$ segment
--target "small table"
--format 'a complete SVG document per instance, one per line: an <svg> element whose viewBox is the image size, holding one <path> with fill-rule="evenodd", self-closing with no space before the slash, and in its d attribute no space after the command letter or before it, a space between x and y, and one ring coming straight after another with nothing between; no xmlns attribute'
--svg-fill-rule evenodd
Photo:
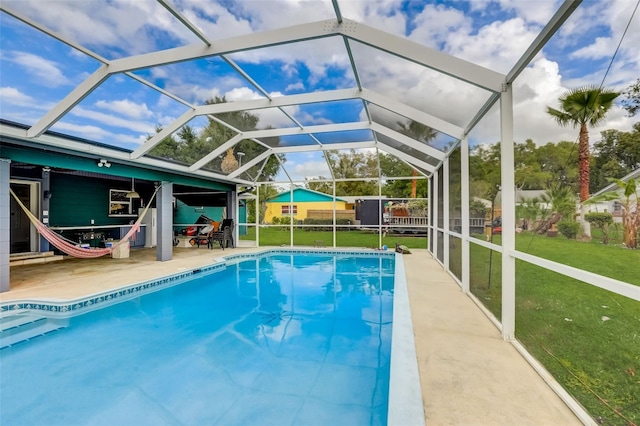
<svg viewBox="0 0 640 426"><path fill-rule="evenodd" d="M111 257L114 258L129 258L130 256L130 242L127 240L126 242L114 248L112 252L111 253ZM110 242L114 245L120 241L116 240L115 240Z"/></svg>

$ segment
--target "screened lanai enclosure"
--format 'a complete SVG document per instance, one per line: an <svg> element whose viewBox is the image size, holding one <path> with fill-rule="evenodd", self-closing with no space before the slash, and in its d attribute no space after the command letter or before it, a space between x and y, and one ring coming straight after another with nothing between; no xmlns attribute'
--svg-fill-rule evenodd
<svg viewBox="0 0 640 426"><path fill-rule="evenodd" d="M143 0L132 2L7 0L0 4L1 43L0 202L1 229L10 230L9 189L21 182L37 182L32 210L44 222L60 200L73 198L73 183L51 194L46 184L63 175L78 179L118 177L127 185L161 189L154 205L158 211L158 260L170 260L175 224L176 193L216 194L228 217L235 219L234 240L244 246L301 246L394 249L396 244L425 249L411 256L433 256L544 378L548 369L558 379L548 381L586 424L598 416L611 424L638 421L638 326L640 293L637 255L597 254L597 262L589 262L578 243L525 231L516 178L516 137L536 128L520 115L542 90L534 82L554 66L542 54L559 55L562 38L577 28L588 7L579 0L528 2L500 5L496 2L240 1L191 1ZM623 389L614 408L605 404L579 379L595 369L608 371L600 380ZM618 354L605 360L581 350L594 335ZM9 240L0 240L0 276L5 291L9 288ZM196 201L188 208L204 208L206 201Z"/></svg>

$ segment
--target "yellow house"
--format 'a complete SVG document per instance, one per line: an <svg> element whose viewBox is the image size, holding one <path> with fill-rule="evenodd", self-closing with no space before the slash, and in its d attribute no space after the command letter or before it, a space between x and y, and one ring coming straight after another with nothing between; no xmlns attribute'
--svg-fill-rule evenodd
<svg viewBox="0 0 640 426"><path fill-rule="evenodd" d="M264 219L266 223L273 223L273 217L288 217L292 216L294 220L303 220L307 218L310 211L332 211L334 207L333 199L331 195L303 188L297 188L293 190L293 201L291 201L291 191L283 192L265 202L266 208ZM343 211L347 210L347 202L336 197L335 204L336 211Z"/></svg>

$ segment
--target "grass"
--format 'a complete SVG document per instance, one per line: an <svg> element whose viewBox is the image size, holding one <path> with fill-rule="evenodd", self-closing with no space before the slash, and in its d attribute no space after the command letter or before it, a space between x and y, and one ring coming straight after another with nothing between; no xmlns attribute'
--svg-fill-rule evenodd
<svg viewBox="0 0 640 426"><path fill-rule="evenodd" d="M341 247L349 247L376 248L380 247L379 242L379 235L376 233L357 230L341 231L336 233L336 246ZM328 247L333 247L333 236L331 231L308 231L303 228L294 229L294 246L314 246L315 241L323 241L324 245ZM265 227L260 229L260 246L278 246L290 244L290 232L288 227ZM389 249L393 249L396 243L412 248L427 248L427 237L402 236L395 234L388 234L382 238L382 245L387 245ZM247 235L240 236L242 240L255 240L255 227L247 228Z"/></svg>
<svg viewBox="0 0 640 426"><path fill-rule="evenodd" d="M516 261L516 337L588 411L599 423L607 425L636 425L640 423L640 303L630 299L521 261ZM640 286L640 251L594 242L583 243L562 237L552 238L525 234L516 236L516 245L518 250ZM483 247L471 244L471 291L500 319L501 299L501 255ZM491 257L491 282L489 286L489 261Z"/></svg>

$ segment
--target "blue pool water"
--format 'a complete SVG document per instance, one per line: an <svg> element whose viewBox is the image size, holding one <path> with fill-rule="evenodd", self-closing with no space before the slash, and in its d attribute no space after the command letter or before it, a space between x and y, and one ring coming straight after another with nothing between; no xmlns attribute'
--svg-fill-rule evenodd
<svg viewBox="0 0 640 426"><path fill-rule="evenodd" d="M61 326L57 331L0 349L0 424L33 425L158 425L162 424L191 425L386 425L389 387L394 281L394 257L339 255L269 255L229 265L223 270L197 275L188 282L67 319L52 321Z"/></svg>

